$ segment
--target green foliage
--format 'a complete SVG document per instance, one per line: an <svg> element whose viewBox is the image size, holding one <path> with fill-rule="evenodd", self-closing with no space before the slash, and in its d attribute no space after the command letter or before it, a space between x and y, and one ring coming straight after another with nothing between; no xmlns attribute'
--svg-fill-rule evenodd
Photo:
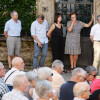
<svg viewBox="0 0 100 100"><path fill-rule="evenodd" d="M22 24L22 33L20 34L25 35L30 35L30 30L31 24L36 18L36 0L0 0L0 34L4 33L3 32L6 21L8 21L11 17L10 16L10 12L15 10L16 11L18 12L19 16L19 20L21 20Z"/></svg>

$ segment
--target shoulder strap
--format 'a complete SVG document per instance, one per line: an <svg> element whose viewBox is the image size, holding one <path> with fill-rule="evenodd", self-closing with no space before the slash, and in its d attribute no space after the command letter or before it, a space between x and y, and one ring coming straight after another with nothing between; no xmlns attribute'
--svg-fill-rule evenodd
<svg viewBox="0 0 100 100"><path fill-rule="evenodd" d="M9 74L5 81L6 82L9 77L16 71L18 70L14 70L13 72Z"/></svg>

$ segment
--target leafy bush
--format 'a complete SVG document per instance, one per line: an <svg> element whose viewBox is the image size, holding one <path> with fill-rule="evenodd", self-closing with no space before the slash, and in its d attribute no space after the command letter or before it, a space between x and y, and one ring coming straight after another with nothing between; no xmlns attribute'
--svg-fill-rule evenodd
<svg viewBox="0 0 100 100"><path fill-rule="evenodd" d="M30 30L31 24L36 18L36 0L0 0L0 34L3 34L4 27L6 22L7 21L11 18L10 16L10 12L14 10L18 12L19 16L19 20L21 20L22 24L22 30L21 35L24 36L22 35L26 36L24 35L30 35Z"/></svg>

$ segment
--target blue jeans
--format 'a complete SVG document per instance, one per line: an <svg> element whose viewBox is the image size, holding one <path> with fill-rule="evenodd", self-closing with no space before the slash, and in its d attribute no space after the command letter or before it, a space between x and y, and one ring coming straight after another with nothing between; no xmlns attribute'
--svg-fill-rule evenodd
<svg viewBox="0 0 100 100"><path fill-rule="evenodd" d="M36 68L37 68L37 64L38 66L43 66L45 59L47 55L48 47L48 43L44 44L42 44L42 48L38 47L38 45L35 41L34 44L34 52L33 63L33 67ZM38 59L41 49L42 51L42 53L41 58L39 62L39 65L38 64Z"/></svg>

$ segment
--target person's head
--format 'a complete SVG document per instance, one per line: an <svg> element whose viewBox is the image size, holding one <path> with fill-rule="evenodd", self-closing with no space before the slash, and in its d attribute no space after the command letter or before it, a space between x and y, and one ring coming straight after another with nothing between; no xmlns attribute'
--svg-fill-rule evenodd
<svg viewBox="0 0 100 100"><path fill-rule="evenodd" d="M37 18L39 24L42 24L43 23L45 18L43 14L40 14Z"/></svg>
<svg viewBox="0 0 100 100"><path fill-rule="evenodd" d="M21 57L15 57L15 59L14 57L12 61L12 65L15 69L16 68L20 71L24 70L24 64L25 66L24 61Z"/></svg>
<svg viewBox="0 0 100 100"><path fill-rule="evenodd" d="M19 75L15 76L15 77L13 81L13 85L14 89L16 89L24 93L25 92L27 91L29 84L27 77L24 75Z"/></svg>
<svg viewBox="0 0 100 100"><path fill-rule="evenodd" d="M52 86L50 82L46 80L42 80L44 81L39 81L36 83L35 90L37 94L40 98L44 98L45 100L45 98L48 99L53 97Z"/></svg>
<svg viewBox="0 0 100 100"><path fill-rule="evenodd" d="M81 68L76 68L72 71L72 75L71 79L75 81L76 82L84 82L86 80L86 76L87 74L85 70Z"/></svg>
<svg viewBox="0 0 100 100"><path fill-rule="evenodd" d="M53 77L52 69L48 67L41 67L43 68L39 68L38 71L38 79L41 80L45 80L52 81L52 75Z"/></svg>
<svg viewBox="0 0 100 100"><path fill-rule="evenodd" d="M62 73L64 67L63 62L59 60L55 60L52 64L52 69L56 70L59 74Z"/></svg>
<svg viewBox="0 0 100 100"><path fill-rule="evenodd" d="M4 77L6 72L6 70L2 62L0 62L0 78Z"/></svg>
<svg viewBox="0 0 100 100"><path fill-rule="evenodd" d="M78 19L75 17L77 16L75 12L71 12L69 16L71 21Z"/></svg>
<svg viewBox="0 0 100 100"><path fill-rule="evenodd" d="M17 11L12 11L11 14L12 19L17 20L18 19L18 15Z"/></svg>
<svg viewBox="0 0 100 100"><path fill-rule="evenodd" d="M97 71L95 67L91 66L89 66L85 68L86 73L87 71L87 75L86 79L88 82L94 80L95 79L97 75Z"/></svg>
<svg viewBox="0 0 100 100"><path fill-rule="evenodd" d="M26 77L28 78L28 82L29 81L31 86L34 87L35 87L35 85L38 80L38 76L36 72L34 71L30 71L26 72Z"/></svg>
<svg viewBox="0 0 100 100"><path fill-rule="evenodd" d="M100 24L100 15L98 15L97 18L98 23Z"/></svg>
<svg viewBox="0 0 100 100"><path fill-rule="evenodd" d="M90 87L88 83L84 82L79 82L74 85L73 93L74 91L74 96L77 97L87 100L89 98L90 92Z"/></svg>
<svg viewBox="0 0 100 100"><path fill-rule="evenodd" d="M59 22L60 24L62 21L62 14L58 13L56 13L54 18L54 22L57 23Z"/></svg>

